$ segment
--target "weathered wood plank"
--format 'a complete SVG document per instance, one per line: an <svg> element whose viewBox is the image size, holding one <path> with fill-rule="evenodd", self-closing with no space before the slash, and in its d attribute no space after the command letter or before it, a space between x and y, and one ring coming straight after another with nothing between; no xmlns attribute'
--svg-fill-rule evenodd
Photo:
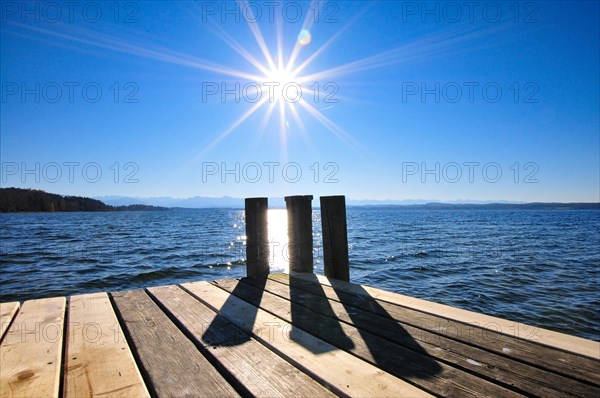
<svg viewBox="0 0 600 398"><path fill-rule="evenodd" d="M367 294L376 299L398 305L465 323L482 326L489 325L494 325L494 330L498 332L509 336L532 341L540 344L596 359L600 361L600 342L594 341L512 321L433 302L391 292L365 285L346 284L342 281L331 280L321 275L293 274L299 278L311 280L316 276L321 284L334 287L339 290L357 294Z"/></svg>
<svg viewBox="0 0 600 398"><path fill-rule="evenodd" d="M273 315L242 300L207 282L198 282L181 285L188 291L247 333L251 333L254 337L273 350L339 394L350 396L366 396L389 397L411 396L412 397L429 396L429 394L355 357L307 333L295 333L291 336L292 325Z"/></svg>
<svg viewBox="0 0 600 398"><path fill-rule="evenodd" d="M16 314L20 307L20 302L9 302L5 303L0 303L0 342L10 324L13 318Z"/></svg>
<svg viewBox="0 0 600 398"><path fill-rule="evenodd" d="M111 293L119 316L133 346L134 353L137 357L146 380L148 389L151 393L160 396L205 396L209 395L218 396L237 396L238 394L210 363L171 321L145 292L140 290Z"/></svg>
<svg viewBox="0 0 600 398"><path fill-rule="evenodd" d="M328 299L326 304L319 300L318 295L306 289L293 295L295 301L320 314L332 317L411 349L424 352L428 355L509 387L531 396L558 397L566 394L583 397L600 397L600 389L589 385L506 357L405 324L367 310L355 307L353 303L342 303ZM291 286L268 279L266 283L262 282L257 286L280 297L291 300ZM373 300L369 302L363 301L364 306L373 309L379 305ZM256 284L254 279L243 278L242 283ZM321 286L316 286L316 291L322 290Z"/></svg>
<svg viewBox="0 0 600 398"><path fill-rule="evenodd" d="M421 346L413 340L413 349L409 349L346 323L341 323L335 318L320 314L312 310L312 306L322 306L326 308L329 304L327 298L321 296L304 294L304 305L299 304L301 297L294 292L292 286L288 291L288 300L268 292L262 292L253 286L233 279L218 281L218 286L252 304L260 304L261 308L277 316L299 328L345 350L391 374L408 381L437 396L494 396L515 397L520 395L503 387L429 357ZM339 346L338 326L342 330L344 335L351 339L352 346ZM396 324L396 329L401 327ZM312 297L313 301L308 302ZM407 334L403 333L406 339Z"/></svg>
<svg viewBox="0 0 600 398"><path fill-rule="evenodd" d="M25 302L7 332L0 346L0 397L57 397L59 390L66 298L60 297L47 299L33 300Z"/></svg>
<svg viewBox="0 0 600 398"><path fill-rule="evenodd" d="M69 326L67 330L65 381L64 393L65 397L97 397L101 396L122 397L148 397L149 395L106 292L93 294L70 296L68 312Z"/></svg>
<svg viewBox="0 0 600 398"><path fill-rule="evenodd" d="M349 303L359 308L368 310L404 323L487 350L576 379L583 380L596 386L600 385L600 362L591 358L567 352L534 342L508 335L501 328L499 323L503 321L505 326L508 321L471 312L471 324L449 318L445 312L435 315L377 298L371 295L372 288L335 280L328 280L324 283L325 278L312 275L295 274L291 280L296 280L297 287L314 291L316 278L323 284L316 290L317 294L325 294L331 299ZM282 283L290 283L289 277L279 274L271 278ZM374 297L380 307L373 307L369 304ZM482 324L488 318L498 320ZM392 293L384 295L389 299L394 298Z"/></svg>
<svg viewBox="0 0 600 398"><path fill-rule="evenodd" d="M242 384L249 394L258 397L290 397L294 396L309 397L334 397L336 396L279 356L254 339L248 339L248 335L211 309L177 286L164 286L148 289L149 293L155 297L181 324L188 332L200 347L204 349L203 353L217 362L238 381Z"/></svg>

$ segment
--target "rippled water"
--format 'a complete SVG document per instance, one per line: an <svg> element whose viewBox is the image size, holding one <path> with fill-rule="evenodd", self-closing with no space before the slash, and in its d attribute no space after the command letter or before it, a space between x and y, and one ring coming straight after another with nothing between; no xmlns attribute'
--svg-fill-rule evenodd
<svg viewBox="0 0 600 398"><path fill-rule="evenodd" d="M348 208L348 227L352 281L430 300L594 339L600 340L600 216L600 211L476 211L468 210L442 211L363 208ZM152 212L0 214L0 302L89 292L128 289L198 280L245 276L244 211L207 209ZM285 270L285 210L271 210L269 217L275 258L273 270ZM322 256L320 245L320 218L317 210L314 215L316 273L322 273Z"/></svg>

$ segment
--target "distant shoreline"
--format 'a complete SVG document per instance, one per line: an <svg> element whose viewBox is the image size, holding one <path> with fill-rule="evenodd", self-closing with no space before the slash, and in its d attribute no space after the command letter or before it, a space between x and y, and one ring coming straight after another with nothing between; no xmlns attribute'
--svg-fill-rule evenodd
<svg viewBox="0 0 600 398"><path fill-rule="evenodd" d="M480 204L466 204L434 203L407 205L351 205L347 207L364 208L375 208L380 209L387 208L416 210L420 209L425 210L600 210L600 202L594 203L587 203L583 202L575 203L549 203L531 202L533 203L511 204L500 203Z"/></svg>
<svg viewBox="0 0 600 398"><path fill-rule="evenodd" d="M228 209L243 210L243 199L237 198L211 198L211 203L193 205L189 202L187 206L161 206L137 203L133 204L129 203L116 205L107 204L98 199L76 196L64 196L39 190L14 188L0 188L0 213L73 212L103 212L126 211L174 211L200 209ZM360 203L361 201L347 200L347 208L374 209L423 210L443 210L447 211L466 210L600 210L600 202L575 202L571 203L555 202L507 203L455 203L433 202L415 204L389 203ZM281 198L270 198L270 209L283 209ZM227 203L219 204L218 199L222 199ZM314 204L318 204L317 200Z"/></svg>
<svg viewBox="0 0 600 398"><path fill-rule="evenodd" d="M108 205L99 200L85 197L75 196L65 196L50 193L40 190L12 188L0 188L0 213L51 213L58 212L62 213L67 212L102 212L125 211L160 211L169 209L163 207L139 204L135 204L120 206L114 206Z"/></svg>

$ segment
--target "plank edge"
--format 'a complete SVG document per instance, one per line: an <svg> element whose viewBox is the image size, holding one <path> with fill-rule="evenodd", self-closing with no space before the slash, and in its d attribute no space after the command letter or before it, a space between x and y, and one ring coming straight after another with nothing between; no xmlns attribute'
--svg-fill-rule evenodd
<svg viewBox="0 0 600 398"><path fill-rule="evenodd" d="M5 335L20 309L20 302L8 302L4 303L0 303L0 343ZM6 308L10 308L7 311Z"/></svg>

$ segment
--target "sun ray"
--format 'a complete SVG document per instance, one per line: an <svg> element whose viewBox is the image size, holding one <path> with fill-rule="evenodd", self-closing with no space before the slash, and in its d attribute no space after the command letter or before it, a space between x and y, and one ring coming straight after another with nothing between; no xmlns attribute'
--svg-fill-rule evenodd
<svg viewBox="0 0 600 398"><path fill-rule="evenodd" d="M218 37L233 50L249 62L253 66L258 69L261 73L266 74L270 71L265 67L251 54L238 42L232 37L224 30L216 24L211 21L209 27L215 34Z"/></svg>
<svg viewBox="0 0 600 398"><path fill-rule="evenodd" d="M220 134L199 153L198 157L200 157L208 152L225 138L229 135L247 119L259 109L269 98L264 97L259 101L234 122L226 129Z"/></svg>
<svg viewBox="0 0 600 398"><path fill-rule="evenodd" d="M285 105L284 101L279 101L280 119L280 155L282 158L283 162L287 162L288 158L287 157L287 133L286 124Z"/></svg>
<svg viewBox="0 0 600 398"><path fill-rule="evenodd" d="M298 103L305 109L317 120L338 138L355 151L363 156L365 156L366 149L355 139L347 132L317 110L310 104L305 101L301 99Z"/></svg>
<svg viewBox="0 0 600 398"><path fill-rule="evenodd" d="M315 51L301 64L293 69L293 74L298 75L324 51L329 47L357 21L367 10L363 10L363 12L357 14L353 18L334 34L320 47ZM290 60L289 66L291 70L294 67L295 59L294 57L294 63Z"/></svg>
<svg viewBox="0 0 600 398"><path fill-rule="evenodd" d="M267 124L271 118L271 116L277 105L274 101L273 103L270 103L266 110L264 115L259 126L259 139L266 130Z"/></svg>
<svg viewBox="0 0 600 398"><path fill-rule="evenodd" d="M276 38L277 58L277 70L282 71L284 63L283 56L284 58L283 39L283 35L282 18L278 12L275 19L276 29Z"/></svg>
<svg viewBox="0 0 600 398"><path fill-rule="evenodd" d="M107 38L97 34L89 38L89 32L81 31L79 36L71 35L28 25L19 22L7 21L6 24L13 25L28 30L44 34L79 43L123 53L188 67L201 70L213 72L223 75L245 79L254 81L260 79L260 76L219 65L212 62L167 50L160 51L132 45L118 40L114 38ZM87 34L88 37L82 37Z"/></svg>
<svg viewBox="0 0 600 398"><path fill-rule="evenodd" d="M289 104L290 112L295 123L298 127L301 133L301 135L305 142L311 146L312 148L312 141L310 140L310 136L301 117L300 116L294 104Z"/></svg>
<svg viewBox="0 0 600 398"><path fill-rule="evenodd" d="M387 66L410 63L417 61L432 60L439 57L452 55L454 50L456 52L458 45L481 36L505 27L503 26L497 26L484 31L474 28L467 32L455 30L448 32L443 32L437 35L424 38L387 51L341 65L335 67L308 75L303 76L303 81L317 81L335 77L339 77Z"/></svg>
<svg viewBox="0 0 600 398"><path fill-rule="evenodd" d="M264 40L264 38L257 23L256 24L256 19L249 4L247 0L238 0L238 3L243 3L246 10L248 10L250 14L251 18L246 18L247 25L255 39L268 65L272 70L276 68L271 54Z"/></svg>
<svg viewBox="0 0 600 398"><path fill-rule="evenodd" d="M309 31L313 24L314 20L315 12L318 13L321 8L322 2L317 0L311 0L309 10L315 10L313 7L317 7L315 11L312 13L308 12L303 22L301 30ZM292 51L289 59L286 65L285 69L286 73L290 73L295 64L297 56L298 56L302 47L298 40L296 40Z"/></svg>

